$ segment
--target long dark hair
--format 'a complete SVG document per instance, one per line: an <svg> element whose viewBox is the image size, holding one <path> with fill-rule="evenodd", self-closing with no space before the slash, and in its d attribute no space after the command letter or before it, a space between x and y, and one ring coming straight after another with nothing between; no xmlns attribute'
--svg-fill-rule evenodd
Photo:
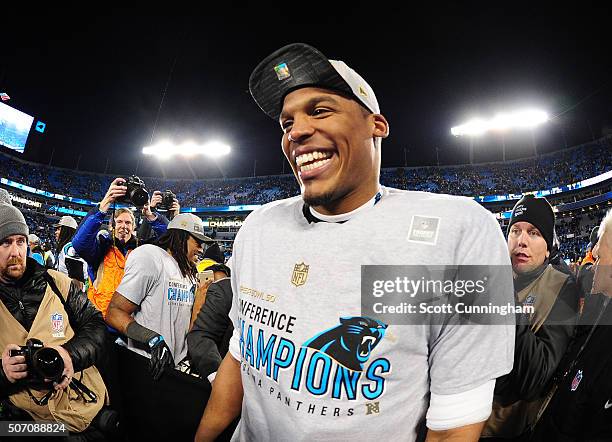
<svg viewBox="0 0 612 442"><path fill-rule="evenodd" d="M169 229L157 240L156 245L170 252L170 253L177 263L183 277L187 277L194 282L197 280L197 269L195 264L188 259L187 254L187 244L190 234L184 230L174 229Z"/></svg>
<svg viewBox="0 0 612 442"><path fill-rule="evenodd" d="M55 256L58 257L63 247L69 242L70 242L76 231L77 230L67 226L62 225L60 228L60 232L55 251Z"/></svg>

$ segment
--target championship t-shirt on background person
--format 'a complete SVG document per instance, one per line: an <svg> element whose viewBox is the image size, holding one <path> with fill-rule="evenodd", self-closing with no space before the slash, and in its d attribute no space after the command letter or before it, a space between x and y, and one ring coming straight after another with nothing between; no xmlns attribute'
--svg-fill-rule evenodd
<svg viewBox="0 0 612 442"><path fill-rule="evenodd" d="M123 278L116 291L130 301L140 306L134 315L134 319L141 325L158 333L163 336L172 354L174 362L177 366L187 355L186 335L189 328L192 306L194 301L195 285L189 278L183 277L176 261L167 251L155 245L148 245L139 246L128 257ZM138 342L128 339L128 348L142 355L149 357L148 352Z"/></svg>

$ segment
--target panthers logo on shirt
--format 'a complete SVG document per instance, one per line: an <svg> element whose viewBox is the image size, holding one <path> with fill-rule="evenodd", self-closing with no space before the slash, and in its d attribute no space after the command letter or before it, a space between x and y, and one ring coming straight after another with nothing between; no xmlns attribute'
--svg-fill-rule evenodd
<svg viewBox="0 0 612 442"><path fill-rule="evenodd" d="M377 320L366 317L345 317L340 319L340 325L339 325L320 333L304 343L303 346L315 349L330 356L330 357L341 365L353 371L363 371L363 366L368 360L373 350L380 342L384 337L387 325Z"/></svg>

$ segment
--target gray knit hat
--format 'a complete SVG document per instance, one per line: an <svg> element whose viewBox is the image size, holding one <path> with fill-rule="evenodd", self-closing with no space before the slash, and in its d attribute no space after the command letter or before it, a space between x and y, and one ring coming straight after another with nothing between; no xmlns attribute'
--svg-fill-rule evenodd
<svg viewBox="0 0 612 442"><path fill-rule="evenodd" d="M19 234L27 237L29 233L29 230L22 213L16 208L11 205L5 204L0 204L0 241L9 236Z"/></svg>
<svg viewBox="0 0 612 442"><path fill-rule="evenodd" d="M7 190L0 188L0 204L5 204L12 205L10 195Z"/></svg>

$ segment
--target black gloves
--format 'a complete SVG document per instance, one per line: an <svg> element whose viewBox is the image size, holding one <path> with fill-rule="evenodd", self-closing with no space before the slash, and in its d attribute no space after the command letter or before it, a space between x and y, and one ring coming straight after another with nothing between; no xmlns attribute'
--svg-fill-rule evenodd
<svg viewBox="0 0 612 442"><path fill-rule="evenodd" d="M150 363L150 372L155 382L160 379L166 367L174 368L174 363L172 355L162 335L157 335L148 342L151 354Z"/></svg>
<svg viewBox="0 0 612 442"><path fill-rule="evenodd" d="M162 375L166 367L174 368L174 363L172 355L163 337L154 331L142 326L133 320L127 327L126 332L126 336L136 341L146 345L147 343L151 355L150 362L150 370L153 380L157 381Z"/></svg>

